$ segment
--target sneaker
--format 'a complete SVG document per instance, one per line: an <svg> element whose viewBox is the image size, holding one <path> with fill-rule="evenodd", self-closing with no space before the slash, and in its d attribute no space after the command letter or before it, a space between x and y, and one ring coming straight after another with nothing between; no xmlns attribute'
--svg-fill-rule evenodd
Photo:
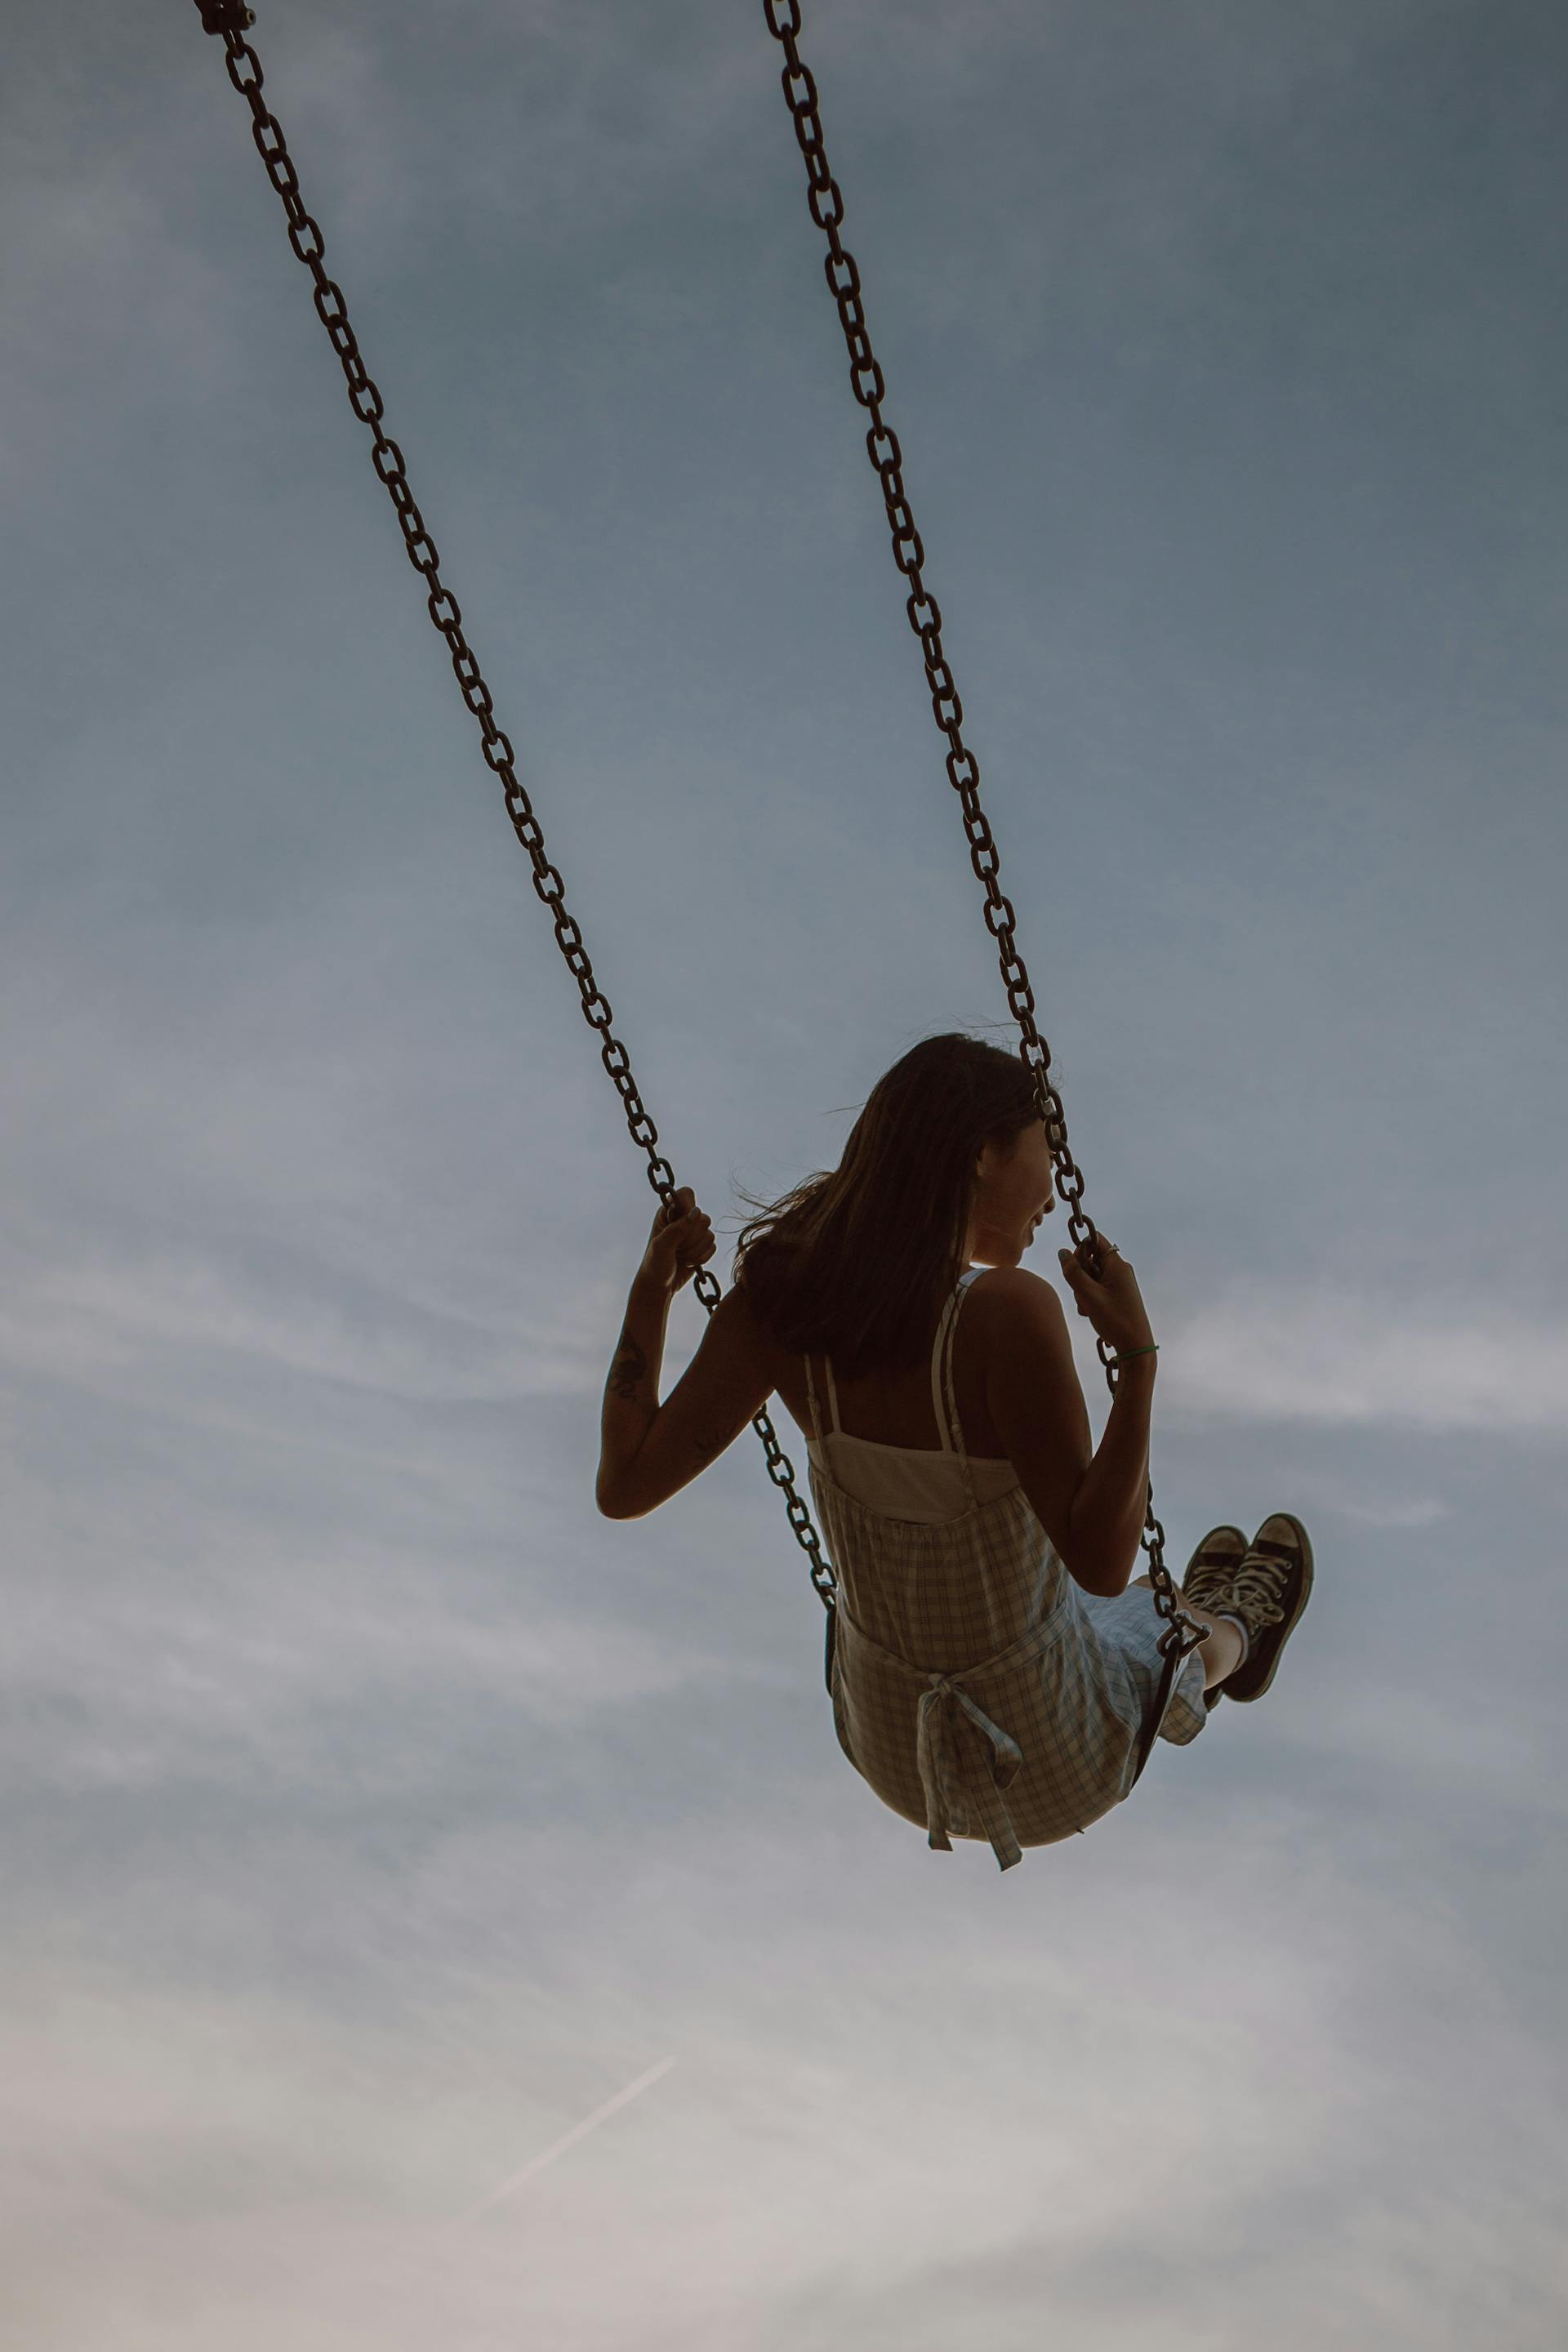
<svg viewBox="0 0 1568 2352"><path fill-rule="evenodd" d="M1225 1523L1210 1530L1200 1541L1190 1559L1182 1580L1182 1593L1200 1607L1239 1614L1231 1597L1232 1580L1247 1549L1247 1538L1240 1528ZM1229 1688L1228 1682L1205 1688L1204 1698L1205 1709L1212 1712L1223 1692Z"/></svg>
<svg viewBox="0 0 1568 2352"><path fill-rule="evenodd" d="M1217 1688L1231 1699L1243 1703L1259 1698L1271 1685L1285 1642L1304 1612L1311 1589L1314 1559L1307 1531L1299 1520L1285 1513L1267 1517L1232 1572L1222 1598L1206 1590L1192 1596L1208 1607L1238 1616L1247 1628L1249 1648L1242 1664Z"/></svg>
<svg viewBox="0 0 1568 2352"><path fill-rule="evenodd" d="M1231 1608L1228 1597L1232 1579L1247 1549L1247 1539L1241 1528L1223 1524L1210 1530L1201 1540L1192 1555L1181 1580L1182 1591L1199 1606L1215 1610Z"/></svg>

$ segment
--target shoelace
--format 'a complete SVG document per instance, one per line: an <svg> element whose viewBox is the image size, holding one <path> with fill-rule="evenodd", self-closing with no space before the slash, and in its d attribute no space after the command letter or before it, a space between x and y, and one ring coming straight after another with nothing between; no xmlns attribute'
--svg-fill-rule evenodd
<svg viewBox="0 0 1568 2352"><path fill-rule="evenodd" d="M1228 1598L1232 1612L1241 1616L1253 1635L1265 1625L1280 1622L1284 1620L1283 1594L1290 1574L1290 1563L1250 1551L1238 1564L1228 1583Z"/></svg>
<svg viewBox="0 0 1568 2352"><path fill-rule="evenodd" d="M1223 1565L1208 1565L1190 1572L1183 1580L1183 1590L1195 1603L1205 1607L1219 1609L1226 1605L1232 1592L1236 1568L1242 1555L1236 1554Z"/></svg>
<svg viewBox="0 0 1568 2352"><path fill-rule="evenodd" d="M1284 1622L1283 1592L1290 1572L1290 1563L1262 1553L1237 1555L1234 1565L1209 1564L1189 1574L1183 1588L1198 1606L1242 1617L1252 1635L1266 1624Z"/></svg>

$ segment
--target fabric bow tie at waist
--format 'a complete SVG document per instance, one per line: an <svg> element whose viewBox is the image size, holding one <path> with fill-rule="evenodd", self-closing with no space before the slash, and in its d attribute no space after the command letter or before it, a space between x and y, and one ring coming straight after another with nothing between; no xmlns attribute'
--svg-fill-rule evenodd
<svg viewBox="0 0 1568 2352"><path fill-rule="evenodd" d="M934 1850L952 1851L950 1831L966 1836L970 1830L956 1747L955 1706L990 1742L990 1788L979 1791L980 1822L1003 1869L1022 1860L1022 1852L1000 1791L1011 1784L1024 1762L1020 1746L974 1702L961 1682L941 1674L931 1674L918 1705L917 1759L927 1804L928 1844Z"/></svg>
<svg viewBox="0 0 1568 2352"><path fill-rule="evenodd" d="M868 1634L846 1608L841 1594L837 1612L843 1660L848 1666L858 1649L902 1680L921 1685L915 1712L916 1758L926 1810L928 1845L938 1851L952 1851L952 1835L985 1837L1003 1871L1021 1862L1023 1853L1003 1792L1016 1779L1025 1760L1020 1744L985 1712L965 1685L988 1680L1026 1665L1059 1637L1067 1616L1059 1609L1004 1651L952 1675L913 1665ZM984 1738L989 1751L966 1772L958 1745L964 1719Z"/></svg>

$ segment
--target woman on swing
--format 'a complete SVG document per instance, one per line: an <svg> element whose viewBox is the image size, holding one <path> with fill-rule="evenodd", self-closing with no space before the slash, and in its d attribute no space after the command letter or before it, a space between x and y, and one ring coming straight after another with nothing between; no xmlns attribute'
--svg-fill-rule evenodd
<svg viewBox="0 0 1568 2352"><path fill-rule="evenodd" d="M1194 1739L1220 1696L1250 1702L1267 1691L1311 1588L1312 1557L1305 1528L1285 1513L1268 1517L1252 1540L1228 1524L1209 1531L1189 1560L1179 1601L1209 1632L1178 1670L1158 1726L1152 1723L1163 1666L1151 1580L1131 1580L1146 1515L1151 1413L1158 1352L1132 1267L1101 1236L1102 1277L1058 1252L1079 1311L1116 1351L1121 1377L1097 1451L1057 1292L1019 1263L1054 1201L1051 1159L1030 1076L1018 1057L960 1034L919 1043L873 1088L835 1172L814 1175L747 1225L737 1244L734 1276L689 1367L661 1406L658 1383L669 1299L715 1251L711 1225L685 1191L656 1219L605 1387L597 1503L613 1518L642 1517L692 1481L778 1392L806 1439L812 1492L839 1582L832 1696L839 1744L878 1795L945 1851L952 1836L989 1840L1001 1867L1089 1825L1128 1795L1153 1733L1180 1745Z"/></svg>

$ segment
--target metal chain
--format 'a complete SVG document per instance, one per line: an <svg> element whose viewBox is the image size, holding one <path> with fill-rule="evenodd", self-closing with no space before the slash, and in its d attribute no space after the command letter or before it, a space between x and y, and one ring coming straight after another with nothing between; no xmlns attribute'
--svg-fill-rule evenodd
<svg viewBox="0 0 1568 2352"><path fill-rule="evenodd" d="M846 212L840 189L827 164L815 79L796 47L803 19L798 0L762 0L769 30L782 46L786 62L780 79L805 165L811 216L828 241L824 270L843 329L855 397L871 419L865 446L882 488L895 563L908 584L907 616L921 646L935 724L947 742L946 772L960 799L972 866L985 892L984 919L996 946L1007 999L1021 1033L1020 1056L1032 1076L1056 1171L1058 1194L1069 1206L1068 1229L1080 1261L1097 1278L1101 1271L1099 1234L1088 1215L1079 1210L1085 1182L1069 1149L1061 1097L1049 1077L1050 1052L1035 1022L1036 1001L1016 938L1016 909L999 885L999 853L979 798L980 763L963 740L963 704L942 647L941 607L924 581L924 550L906 493L899 437L883 417L884 379L868 336L858 267L839 235ZM1143 1535L1157 1610L1169 1622L1161 1647L1193 1648L1207 1631L1182 1613L1163 1556L1164 1529L1154 1513L1151 1485ZM1096 1346L1113 1395L1121 1381L1111 1345L1100 1338Z"/></svg>
<svg viewBox="0 0 1568 2352"><path fill-rule="evenodd" d="M599 988L578 925L566 909L563 877L551 861L529 796L515 772L513 747L494 717L492 697L463 629L459 604L440 580L437 551L408 485L402 451L383 431L383 397L364 366L340 287L326 274L321 230L305 208L281 127L262 99L262 65L242 35L255 18L242 0L195 0L205 30L224 38L229 79L251 108L253 140L288 215L289 246L313 278L315 308L341 362L354 414L373 431L373 462L397 513L409 561L427 583L427 607L432 623L446 641L464 701L479 726L484 760L503 787L507 814L531 863L534 891L552 913L556 941L579 987L584 1018L602 1039L601 1058L623 1102L632 1139L647 1155L649 1185L667 1205L676 1188L673 1169L658 1150L658 1131L644 1107L624 1045L613 1032L611 1005ZM783 1492L791 1528L808 1561L813 1584L826 1609L834 1609L837 1580L766 1411L752 1417L773 1483ZM711 1274L700 1266L694 1276L695 1292L710 1316L724 1294Z"/></svg>

